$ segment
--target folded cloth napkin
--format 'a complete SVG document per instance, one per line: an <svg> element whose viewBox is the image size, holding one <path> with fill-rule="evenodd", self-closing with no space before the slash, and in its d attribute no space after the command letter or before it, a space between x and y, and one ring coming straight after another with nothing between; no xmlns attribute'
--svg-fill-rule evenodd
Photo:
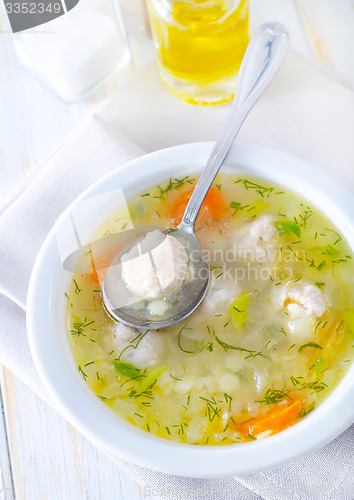
<svg viewBox="0 0 354 500"><path fill-rule="evenodd" d="M114 168L145 152L120 133L119 128L146 151L183 142L215 139L230 106L198 108L182 103L169 94L161 84L153 64L136 77L115 99L111 101L74 134L64 148L46 165L41 169L14 203L0 215L0 362L9 368L49 403L50 399L38 376L29 351L25 323L25 307L27 287L34 261L42 243L57 217L77 195L97 179ZM247 120L239 140L276 147L299 155L336 174L353 187L354 181L352 166L354 155L354 145L351 138L354 127L354 94L292 55L274 83ZM142 468L111 455L112 460L140 484L144 493L157 499L178 499L307 500L350 500L354 499L353 468L354 452L353 447L354 425L333 442L318 451L287 465L256 474L234 478L204 480L171 476Z"/></svg>

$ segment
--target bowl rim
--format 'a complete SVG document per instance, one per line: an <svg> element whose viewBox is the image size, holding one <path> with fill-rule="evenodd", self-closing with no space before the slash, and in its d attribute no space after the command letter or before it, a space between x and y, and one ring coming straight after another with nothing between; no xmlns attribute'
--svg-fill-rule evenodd
<svg viewBox="0 0 354 500"><path fill-rule="evenodd" d="M354 363L350 368L338 386L317 409L295 425L280 433L262 440L241 444L218 446L199 446L173 442L148 434L120 418L94 394L78 372L69 354L67 331L59 331L55 317L61 300L54 286L62 279L57 257L55 235L58 220L45 240L39 253L33 269L27 295L27 326L30 349L41 380L60 412L89 439L104 449L124 459L147 468L174 475L207 478L254 473L292 461L330 442L354 422ZM232 146L222 171L239 169L248 175L271 180L299 194L316 205L336 224L354 251L354 215L352 210L354 195L337 181L302 159L277 150L247 144ZM206 142L181 145L156 151L133 160L105 175L82 193L62 214L67 215L75 204L118 183L132 187L154 185L153 178L160 175L159 179L170 177L164 171L176 175L176 167L196 173L196 168L202 169L214 143Z"/></svg>

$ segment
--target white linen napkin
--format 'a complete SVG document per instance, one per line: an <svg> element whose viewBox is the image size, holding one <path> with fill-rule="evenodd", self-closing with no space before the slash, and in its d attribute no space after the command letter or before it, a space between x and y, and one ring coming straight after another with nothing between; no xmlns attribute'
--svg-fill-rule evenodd
<svg viewBox="0 0 354 500"><path fill-rule="evenodd" d="M143 153L142 147L147 151L182 143L215 139L229 111L229 106L195 108L177 100L163 87L157 75L155 65L150 65L123 89L73 136L67 144L46 166L42 167L31 183L11 206L0 215L0 362L9 368L48 402L50 399L39 379L28 348L25 323L25 304L28 281L38 250L57 217L78 194L107 172ZM294 56L290 56L276 80L252 112L241 132L238 140L274 147L302 156L324 170L336 175L354 189L353 157L354 151L352 136L354 128L354 94ZM354 498L353 470L354 452L353 447L354 425L337 439L320 450L290 464L260 473L236 478L206 480L176 477L147 470L110 455L112 459L140 484L144 494L156 499L188 499L295 500L350 500Z"/></svg>

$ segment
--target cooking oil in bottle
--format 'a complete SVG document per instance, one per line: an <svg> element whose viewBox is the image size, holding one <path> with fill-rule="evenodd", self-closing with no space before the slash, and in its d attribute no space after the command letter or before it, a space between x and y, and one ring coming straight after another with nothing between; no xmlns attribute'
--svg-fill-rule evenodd
<svg viewBox="0 0 354 500"><path fill-rule="evenodd" d="M164 0L147 0L150 21L155 45L157 52L161 75L168 87L182 99L195 104L214 104L232 99L236 83L236 78L243 57L249 41L248 32L248 0L186 0L182 1Z"/></svg>

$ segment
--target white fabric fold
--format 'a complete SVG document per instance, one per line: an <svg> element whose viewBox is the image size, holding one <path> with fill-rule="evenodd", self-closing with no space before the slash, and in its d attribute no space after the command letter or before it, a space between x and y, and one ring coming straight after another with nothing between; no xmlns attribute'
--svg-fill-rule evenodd
<svg viewBox="0 0 354 500"><path fill-rule="evenodd" d="M162 86L153 63L138 75L111 101L74 134L63 149L41 169L15 202L0 216L0 362L9 368L50 404L50 399L37 374L28 347L25 322L25 309L27 288L34 261L43 241L59 215L83 190L107 172L144 153L143 149L149 151L181 143L215 139L229 111L229 106L197 108L179 101ZM252 113L242 129L239 140L278 148L303 157L324 170L336 175L349 186L354 187L353 159L354 149L352 134L354 127L354 94L295 57L291 55L273 85L267 92ZM156 499L173 499L298 500L353 500L354 486L352 472L354 465L354 425L337 439L320 450L294 462L275 469L243 477L207 480L175 477L147 470L110 455L113 461L138 482L146 495Z"/></svg>

